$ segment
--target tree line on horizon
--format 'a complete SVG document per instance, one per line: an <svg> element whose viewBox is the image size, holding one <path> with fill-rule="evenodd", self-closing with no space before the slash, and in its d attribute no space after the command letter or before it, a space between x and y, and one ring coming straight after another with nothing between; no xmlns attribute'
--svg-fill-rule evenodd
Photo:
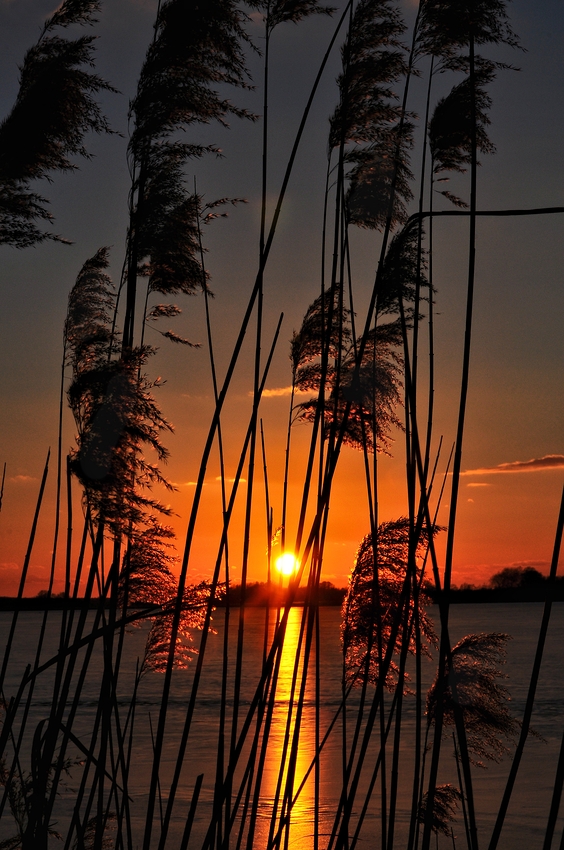
<svg viewBox="0 0 564 850"><path fill-rule="evenodd" d="M523 590L539 588L547 585L549 577L532 566L525 567L507 567L491 575L486 584L481 585L465 582L459 585L452 585L452 593L459 591L465 592L489 590L497 591L514 590ZM244 589L241 584L232 583L230 587L230 604L238 607L244 591L246 605L265 605L268 599L283 599L289 590L278 583L276 584L256 581L247 583ZM316 592L316 601L322 605L341 605L348 590L347 586L338 586L327 580L319 581ZM36 594L36 598L65 599L65 592L51 593L44 588ZM303 603L307 588L299 588L294 602ZM556 591L564 580L563 576L556 579ZM216 602L220 608L225 605L225 598ZM433 588L432 584L426 584L432 597Z"/></svg>

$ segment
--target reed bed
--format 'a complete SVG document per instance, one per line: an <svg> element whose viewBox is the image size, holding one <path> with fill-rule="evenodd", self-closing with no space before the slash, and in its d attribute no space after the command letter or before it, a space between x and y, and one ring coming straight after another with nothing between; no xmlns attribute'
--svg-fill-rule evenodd
<svg viewBox="0 0 564 850"><path fill-rule="evenodd" d="M562 209L484 211L479 208L479 158L495 151L488 135L489 84L512 69L495 54L500 45L520 49L502 0L421 0L409 33L399 5L389 0L349 0L336 10L315 0L252 0L247 9L264 22L261 193L256 275L225 375L218 367L205 254L206 228L241 198L207 201L188 177L218 149L190 141L197 125L259 117L236 105L237 92L250 86L247 16L232 0L162 0L128 116L129 215L121 277L115 286L109 275L109 248L101 247L80 269L69 297L65 326L57 452L47 458L16 601L26 596L26 580L49 467L55 467L57 501L48 599L59 563L65 563L62 613L43 612L35 658L16 674L10 659L24 620L16 602L0 674L4 715L0 735L2 849L173 848L288 850L289 846L350 850L367 841L383 850L498 846L530 727L551 610L548 594L523 718L513 717L501 677L507 634L469 634L453 645L449 632L449 605L470 369L478 216L562 213ZM35 194L32 180L70 169L88 131L110 131L94 98L112 87L89 69L95 42L79 30L100 12L99 0L64 0L24 59L17 101L0 127L0 240L19 249L53 238L44 199ZM281 347L281 317L271 338L265 333L265 275L297 154L326 65L340 46L341 64L327 138L318 142L328 161L318 288L290 345L291 393L284 445L273 447L261 418L261 403L275 351ZM214 405L179 559L167 508L154 494L171 487L163 472L169 423L158 405L145 329L151 325L171 344L191 347L193 342L161 327L180 313L177 296L203 295ZM329 722L320 709L323 686L319 594L336 471L343 451L360 452L365 476L366 536L360 541L341 612L340 700ZM450 455L434 431L434 341L433 218L462 215L468 223L467 298L456 434ZM269 52L278 30L314 15L332 16L333 32L307 102L272 210ZM193 585L190 572L206 475L214 452L220 457L222 527L209 580ZM251 406L233 480L226 474L224 409L244 346L252 348ZM479 835L473 783L476 764L513 759L492 836ZM382 521L378 455L405 451L406 503L402 517ZM356 313L353 228L371 231L380 255L363 313ZM258 634L246 603L251 540L265 539L266 599ZM214 748L200 772L201 696L214 663ZM243 504L243 551L235 606L230 561L233 514ZM327 816L323 772L330 747L338 752L341 796ZM543 849L553 846L564 776L564 755L560 754ZM423 132L418 135L410 100L414 75L428 79ZM285 455L282 504L272 500L268 465L274 451ZM467 174L467 198L440 190L449 207L435 210L437 187L452 174ZM296 424L311 433L304 469L291 462ZM76 443L65 457L63 429L65 394L75 421ZM556 528L549 582L554 587L564 522L564 496ZM274 552L296 558L283 588L273 567ZM142 698L146 688L158 688L158 711L148 718ZM301 500L294 525L288 507L290 487L298 481ZM50 695L40 720L34 705L39 685ZM444 764L454 759L458 784L443 781ZM263 528L256 528L254 506L265 492ZM450 504L446 528L436 518L445 492ZM447 96L435 96L437 75L453 83ZM31 145L21 146L31 115L36 116ZM308 827L297 836L307 788ZM431 658L437 671L427 688L423 668ZM218 604L223 612L221 641L213 624ZM428 612L431 590L438 601L438 622ZM446 556L441 561L435 543L446 536ZM406 794L410 801L406 822L398 807Z"/></svg>

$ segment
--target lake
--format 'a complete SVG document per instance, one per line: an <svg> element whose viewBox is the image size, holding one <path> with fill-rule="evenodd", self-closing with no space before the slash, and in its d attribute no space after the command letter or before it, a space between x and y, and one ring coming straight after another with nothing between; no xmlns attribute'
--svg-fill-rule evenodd
<svg viewBox="0 0 564 850"><path fill-rule="evenodd" d="M564 604L555 602L532 721L536 736L530 736L499 847L509 850L542 847L564 724ZM167 847L178 849L197 774L205 774L189 847L200 848L209 822L215 777L221 678L221 664L225 611L217 610L214 616L215 635L209 637L201 686ZM513 636L508 645L505 685L511 694L511 712L519 719L522 715L543 607L537 603L452 605L450 617L452 643L472 632L503 632ZM254 848L266 847L283 743L302 608L292 610L283 655L258 810ZM151 727L156 728L163 677L149 672L141 680L137 702L130 786L132 824L136 837L142 834L152 759ZM320 691L319 722L322 736L338 711L341 699L340 608L320 608ZM342 725L339 718L323 750L320 766L319 846L325 848L340 794L342 771ZM473 773L480 845L486 848L510 763L510 755L499 764L487 762L485 768L475 767ZM255 691L261 668L264 636L264 609L250 608L246 610L244 655L239 721L240 726ZM161 783L165 796L176 757L195 662L188 669L174 673ZM402 736L395 847L405 847L411 790L410 766L413 746L414 718L413 696L406 696ZM5 693L7 700L15 691L25 665L34 661L35 644L42 615L38 612L21 613ZM293 850L313 848L314 779L313 771L295 804L287 844ZM99 701L102 660L95 654L83 691L73 732L87 745ZM295 791L309 767L314 750L316 709L314 683L308 679L295 772ZM142 655L146 630L142 628L127 636L118 701L125 718L138 656ZM30 716L30 730L47 716L54 679L50 670L36 684ZM378 783L357 846L380 847L379 788ZM79 780L72 770L56 806L57 829L64 833L70 817ZM451 743L445 742L438 782L458 784ZM43 659L55 653L61 612L51 612ZM238 611L232 610L230 623L231 667L235 652ZM454 825L457 847L466 846L461 811ZM12 613L0 613L0 639L4 644ZM14 834L6 812L0 825L0 839ZM427 683L434 679L434 664L427 662L424 673ZM367 764L373 767L377 752L375 735L373 748L368 753ZM564 811L556 829L555 847L564 826ZM349 719L359 696L358 689L350 698ZM452 847L451 839L439 838L439 847ZM430 615L438 622L438 611L431 606ZM235 775L234 794L243 773ZM24 749L24 770L30 752ZM361 805L353 813L353 825ZM53 839L53 847L64 845ZM235 829L232 847L237 846ZM348 741L353 732L349 723Z"/></svg>

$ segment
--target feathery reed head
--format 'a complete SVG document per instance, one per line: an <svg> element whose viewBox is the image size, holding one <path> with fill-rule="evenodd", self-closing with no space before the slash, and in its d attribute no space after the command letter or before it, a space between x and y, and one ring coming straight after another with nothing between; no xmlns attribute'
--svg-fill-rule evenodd
<svg viewBox="0 0 564 850"><path fill-rule="evenodd" d="M449 94L437 103L428 128L429 141L435 175L445 170L464 172L466 167L471 161L472 139L474 132L476 137L477 150L486 154L495 153L495 147L491 142L485 129L490 122L487 111L491 105L491 99L483 87L494 79L494 71L490 64L476 71L473 87L476 123L473 130L472 101L472 81L468 77L454 87Z"/></svg>
<svg viewBox="0 0 564 850"><path fill-rule="evenodd" d="M402 358L399 352L401 341L401 328L399 320L380 324L371 330L365 343L361 365L357 367L357 356L360 340L355 345L351 342L344 348L338 366L329 365L326 372L324 390L324 427L326 435L334 424L343 429L343 443L360 450L365 446L368 451L387 451L391 443L391 429L403 427L395 412L402 399L400 395ZM322 366L318 363L309 363L297 369L295 382L297 389L321 392L322 387ZM308 400L297 406L297 418L306 421L313 421L321 400L317 397Z"/></svg>
<svg viewBox="0 0 564 850"><path fill-rule="evenodd" d="M509 749L503 742L512 740L517 733L518 723L510 714L508 708L509 695L507 689L496 682L503 674L498 666L505 661L506 645L509 635L501 633L480 633L467 635L451 649L451 660L446 664L443 697L443 722L448 726L455 725L455 710L458 706L462 711L469 751L480 758L498 762ZM439 693L439 683L437 678L427 694L427 714L430 723L434 721Z"/></svg>
<svg viewBox="0 0 564 850"><path fill-rule="evenodd" d="M335 7L320 5L319 0L274 0L274 2L265 2L265 0L249 0L248 5L252 8L262 12L265 16L268 36L272 32L277 25L287 22L298 23L313 14L320 14L331 15L335 12Z"/></svg>
<svg viewBox="0 0 564 850"><path fill-rule="evenodd" d="M0 124L0 243L24 248L47 239L65 241L59 236L43 230L35 224L38 220L49 221L52 217L46 208L47 200L29 189L29 181L49 177L53 171L66 171L76 168L74 156L90 156L82 141L88 132L112 132L95 98L102 91L116 91L112 86L87 68L93 64L94 36L83 36L73 40L50 34L56 26L65 27L73 23L85 24L94 22L92 14L100 8L97 0L66 0L45 24L41 38L26 54L20 70L20 85L14 106Z"/></svg>
<svg viewBox="0 0 564 850"><path fill-rule="evenodd" d="M371 533L365 537L358 550L342 610L341 637L348 679L361 681L366 672L370 681L376 685L380 675L380 649L382 659L387 652L395 627L397 631L394 641L392 660L386 673L385 686L392 691L397 681L398 665L394 658L401 650L403 641L407 639L409 652L413 654L416 648L415 623L416 616L422 637L421 651L428 655L429 645L437 642L431 621L423 610L429 600L422 586L422 562L428 543L425 532L417 543L416 552L417 561L413 575L408 576L409 532L409 520L404 516L397 520L380 523L374 545ZM408 605L407 628L405 632L405 609ZM433 535L440 529L434 528Z"/></svg>
<svg viewBox="0 0 564 850"><path fill-rule="evenodd" d="M435 787L433 797L432 831L436 834L440 833L448 837L451 837L451 823L455 820L458 803L462 800L462 795L459 789L451 784L445 784ZM425 821L428 798L428 792L425 792L422 799L418 814L418 820L422 825Z"/></svg>
<svg viewBox="0 0 564 850"><path fill-rule="evenodd" d="M506 44L512 47L520 47L519 40L509 25L505 0L433 0L425 0L421 7L419 38L421 47L428 54L448 60L469 44L471 37L476 44Z"/></svg>
<svg viewBox="0 0 564 850"><path fill-rule="evenodd" d="M185 588L179 625L174 652L174 665L176 669L185 669L194 654L198 654L198 648L191 645L194 639L193 632L203 628L210 597L212 585L207 580L195 585L190 585ZM171 645L173 620L176 604L176 594L163 605L162 611L154 619L148 636L142 668L142 672L165 672ZM223 587L215 588L214 599L219 599L223 594Z"/></svg>
<svg viewBox="0 0 564 850"><path fill-rule="evenodd" d="M337 287L331 296L331 290L324 290L308 308L299 331L292 334L290 357L294 376L302 375L299 386L304 389L305 374L303 370L314 360L322 356L325 349L329 358L337 358L340 340L345 344L350 343L351 333L348 323L349 312L342 302Z"/></svg>

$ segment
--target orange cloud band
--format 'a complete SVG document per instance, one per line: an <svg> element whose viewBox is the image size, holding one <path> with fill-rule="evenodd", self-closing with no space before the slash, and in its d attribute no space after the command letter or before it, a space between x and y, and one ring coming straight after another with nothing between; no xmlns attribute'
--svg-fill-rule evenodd
<svg viewBox="0 0 564 850"><path fill-rule="evenodd" d="M518 461L500 464L496 466L487 468L481 468L462 472L461 475L481 475L505 473L526 472L532 472L550 469L564 468L564 455L558 454L550 454L540 458L536 458L525 461Z"/></svg>

